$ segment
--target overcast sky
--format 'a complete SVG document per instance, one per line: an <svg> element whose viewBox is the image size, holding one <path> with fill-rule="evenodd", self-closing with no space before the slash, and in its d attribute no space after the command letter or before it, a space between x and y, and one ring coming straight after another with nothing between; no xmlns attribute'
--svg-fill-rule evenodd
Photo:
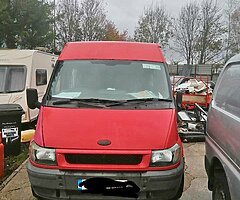
<svg viewBox="0 0 240 200"><path fill-rule="evenodd" d="M107 4L106 8L108 17L114 22L119 29L121 31L127 29L130 35L133 35L134 30L137 24L139 17L143 14L144 8L145 7L151 5L151 3L159 3L163 4L166 8L167 12L171 15L176 17L178 14L182 6L186 4L188 2L193 1L195 0L105 0L103 1ZM225 0L218 0L223 2ZM198 2L202 1L203 0L198 0Z"/></svg>

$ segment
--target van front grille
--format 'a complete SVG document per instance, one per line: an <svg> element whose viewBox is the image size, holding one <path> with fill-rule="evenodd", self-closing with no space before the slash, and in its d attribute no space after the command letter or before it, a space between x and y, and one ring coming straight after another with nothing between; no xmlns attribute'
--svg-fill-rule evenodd
<svg viewBox="0 0 240 200"><path fill-rule="evenodd" d="M97 155L95 154L65 154L65 158L68 163L71 164L96 164L115 165L137 165L141 163L142 159L142 155L120 155L102 154Z"/></svg>

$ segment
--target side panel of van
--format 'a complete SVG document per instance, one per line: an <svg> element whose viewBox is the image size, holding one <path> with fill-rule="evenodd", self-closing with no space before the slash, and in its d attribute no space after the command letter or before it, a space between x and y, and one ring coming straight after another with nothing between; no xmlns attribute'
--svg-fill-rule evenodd
<svg viewBox="0 0 240 200"><path fill-rule="evenodd" d="M225 69L222 74L214 91L214 95L208 116L208 122L206 144L206 166L209 177L210 183L210 189L213 181L216 171L222 167L226 175L228 185L232 199L240 199L240 192L239 188L240 182L240 130L240 70L240 64L229 64Z"/></svg>
<svg viewBox="0 0 240 200"><path fill-rule="evenodd" d="M58 57L45 53L36 51L33 55L32 65L31 72L31 81L30 88L36 88L38 91L38 95L40 103L41 102L44 95L47 87L47 83L48 83L54 67L55 62L57 58ZM36 119L38 114L38 109L30 110L29 108L29 119L32 120Z"/></svg>

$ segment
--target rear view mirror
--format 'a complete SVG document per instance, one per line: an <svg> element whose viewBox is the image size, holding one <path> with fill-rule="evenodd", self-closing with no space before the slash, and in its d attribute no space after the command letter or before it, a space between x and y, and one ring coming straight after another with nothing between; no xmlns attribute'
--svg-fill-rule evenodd
<svg viewBox="0 0 240 200"><path fill-rule="evenodd" d="M32 88L26 90L27 98L27 104L30 109L34 109L37 108L39 109L41 105L39 101L38 100L38 93L36 89L30 89Z"/></svg>
<svg viewBox="0 0 240 200"><path fill-rule="evenodd" d="M182 104L182 100L183 92L178 91L176 94L176 100L177 110L180 111L182 107L181 104Z"/></svg>

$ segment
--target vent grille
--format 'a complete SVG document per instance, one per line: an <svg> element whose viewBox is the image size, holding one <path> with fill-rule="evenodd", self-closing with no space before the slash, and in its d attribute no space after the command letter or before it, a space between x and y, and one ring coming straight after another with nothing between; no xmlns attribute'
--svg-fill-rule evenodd
<svg viewBox="0 0 240 200"><path fill-rule="evenodd" d="M65 158L68 163L71 164L92 164L119 165L137 165L141 163L142 159L142 155L120 155L102 154L97 155L87 154L80 154L82 155L76 154L65 154Z"/></svg>

